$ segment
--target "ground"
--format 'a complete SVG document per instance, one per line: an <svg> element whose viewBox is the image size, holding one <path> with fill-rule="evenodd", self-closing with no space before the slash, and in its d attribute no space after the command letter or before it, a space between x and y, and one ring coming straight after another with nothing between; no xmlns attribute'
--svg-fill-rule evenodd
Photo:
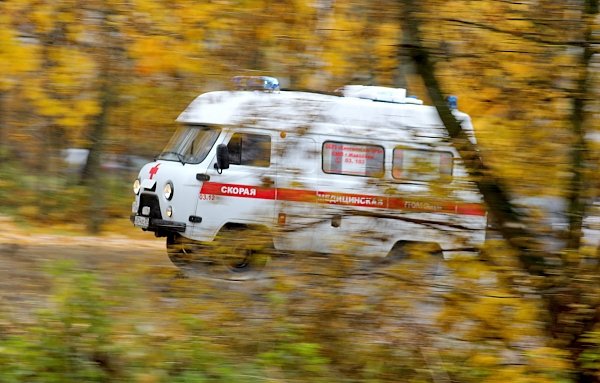
<svg viewBox="0 0 600 383"><path fill-rule="evenodd" d="M384 346L396 349L398 344L421 358L425 357L432 370L437 368L439 356L432 345L436 340L430 336L432 321L438 311L439 294L428 279L416 269L399 273L384 269L370 269L352 257L328 257L321 255L286 255L271 262L262 278L249 281L226 281L207 278L186 278L170 263L165 250L165 240L126 225L116 234L97 236L74 235L54 230L33 230L18 226L11 219L0 217L3 230L0 236L0 330L20 335L23 323L40 323L52 327L46 331L57 331L52 322L39 319L39 309L57 305L56 286L86 288L73 285L74 279L52 276L50 269L65 260L76 266L67 272L91 271L102 283L94 297L108 301L119 289L114 286L125 283L130 292L108 315L118 340L142 336L124 326L131 318L148 337L165 333L173 342L189 334L172 323L187 323L190 314L208 324L203 333L212 344L227 350L250 349L253 358L255 350L270 350L283 339L288 339L290 350L306 344L318 344L328 357L338 357L350 366L364 358L378 358L377 350ZM356 343L371 345L365 349L361 345L359 358L345 349ZM280 332L295 330L283 338ZM84 316L78 320L90 320Z"/></svg>
<svg viewBox="0 0 600 383"><path fill-rule="evenodd" d="M90 271L105 281L125 277L143 285L142 288L156 292L169 290L174 280L184 277L167 257L164 238L155 238L152 233L145 233L130 225L122 227L121 234L110 234L95 236L53 233L49 230L34 230L18 226L9 218L0 216L0 223L3 228L0 238L0 305L26 314L46 304L52 285L50 269L62 261L69 261L78 269ZM389 283L404 283L415 277L405 273L390 275L364 267L368 262L358 262L351 257L343 258L312 255L287 255L272 261L261 279L250 281L224 281L211 279L191 282L204 285L218 296L218 300L230 299L226 293L241 294L253 300L257 295L267 295L277 286L288 284L307 296L334 287L344 294L357 294L364 297L389 294ZM414 285L403 292L403 296L415 294L430 300L433 296L425 293L421 286Z"/></svg>
<svg viewBox="0 0 600 383"><path fill-rule="evenodd" d="M131 227L131 235L115 234L96 236L89 236L72 234L48 234L49 230L29 229L16 225L11 218L0 216L0 224L2 228L0 235L0 302L10 303L12 307L18 305L24 308L36 306L49 289L48 270L51 265L61 261L68 260L83 267L107 274L115 270L121 270L125 267L135 271L154 267L174 269L165 254L164 247L164 239L159 239L148 233L144 233L146 238L136 236L135 229Z"/></svg>

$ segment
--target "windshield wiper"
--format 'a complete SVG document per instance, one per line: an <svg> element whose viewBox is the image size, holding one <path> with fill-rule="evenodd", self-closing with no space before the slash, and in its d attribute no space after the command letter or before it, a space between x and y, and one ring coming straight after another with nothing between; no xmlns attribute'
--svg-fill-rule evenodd
<svg viewBox="0 0 600 383"><path fill-rule="evenodd" d="M176 155L179 161L184 165L185 165L185 157L181 154L177 152L172 151L168 151L166 152L162 152L160 156L162 157L165 154L172 154Z"/></svg>

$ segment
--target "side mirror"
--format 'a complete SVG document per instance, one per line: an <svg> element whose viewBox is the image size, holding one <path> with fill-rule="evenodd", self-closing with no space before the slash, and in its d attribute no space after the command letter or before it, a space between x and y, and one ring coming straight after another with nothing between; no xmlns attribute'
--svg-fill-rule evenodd
<svg viewBox="0 0 600 383"><path fill-rule="evenodd" d="M216 168L218 173L221 174L223 169L228 169L229 167L229 155L228 148L226 144L219 144L217 147L217 163L215 164L215 168Z"/></svg>

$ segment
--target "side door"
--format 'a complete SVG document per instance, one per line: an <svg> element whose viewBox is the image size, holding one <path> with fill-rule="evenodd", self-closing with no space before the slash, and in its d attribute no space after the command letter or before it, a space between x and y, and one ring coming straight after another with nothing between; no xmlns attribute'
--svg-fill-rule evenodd
<svg viewBox="0 0 600 383"><path fill-rule="evenodd" d="M210 178L208 182L204 182L200 191L200 199L197 211L198 216L203 217L203 225L215 232L226 223L260 224L270 227L274 224L275 186L275 166L273 152L271 132L258 130L240 130L227 134L223 142L228 146L230 167L221 171L215 170L216 155L209 165L207 174Z"/></svg>
<svg viewBox="0 0 600 383"><path fill-rule="evenodd" d="M281 250L300 251L314 251L315 227L323 217L317 208L316 201L317 180L319 164L317 160L318 155L316 142L311 136L282 135L278 141L276 150L277 156L277 178L276 182L277 190L276 212L278 224L278 229L276 239L276 247Z"/></svg>
<svg viewBox="0 0 600 383"><path fill-rule="evenodd" d="M320 168L317 196L317 203L325 218L314 233L319 236L318 244L322 252L374 255L381 252L382 242L379 237L376 214L386 208L387 200L379 185L385 175L385 148L380 144L363 142L346 138L331 138L326 139L321 145Z"/></svg>

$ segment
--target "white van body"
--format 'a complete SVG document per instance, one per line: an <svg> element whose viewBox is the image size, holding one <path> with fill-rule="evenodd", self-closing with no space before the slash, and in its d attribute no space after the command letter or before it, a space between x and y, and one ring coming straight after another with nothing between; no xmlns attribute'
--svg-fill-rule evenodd
<svg viewBox="0 0 600 383"><path fill-rule="evenodd" d="M352 86L344 89L342 96L292 91L219 91L203 94L196 98L177 119L181 127L156 161L145 165L140 172L131 218L136 226L160 236L178 235L193 241L211 242L225 225L264 227L271 233L275 249L283 251L304 251L326 253L347 253L365 256L384 257L399 243L435 243L445 254L477 248L485 239L486 216L480 195L468 178L457 152L451 145L435 108L412 98L406 98L404 89ZM217 169L217 146L227 144L231 163L228 169ZM469 116L455 110L455 115L466 131L473 134Z"/></svg>

